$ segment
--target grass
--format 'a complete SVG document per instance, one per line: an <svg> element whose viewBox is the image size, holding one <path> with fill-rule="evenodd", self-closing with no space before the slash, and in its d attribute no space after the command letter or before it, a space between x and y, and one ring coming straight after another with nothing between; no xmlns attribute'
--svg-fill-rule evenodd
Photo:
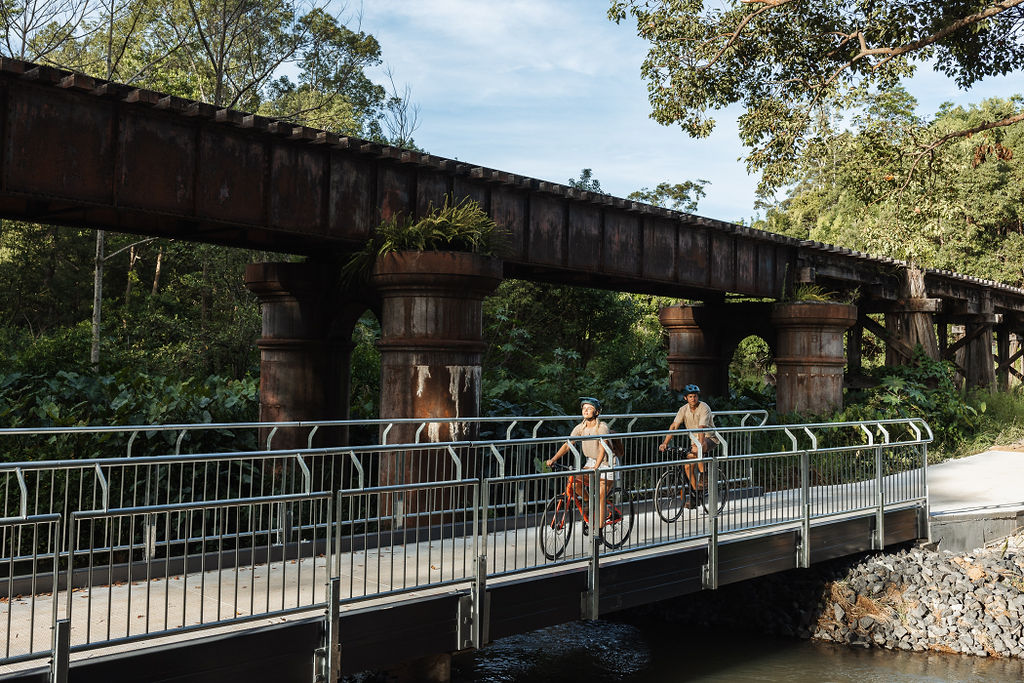
<svg viewBox="0 0 1024 683"><path fill-rule="evenodd" d="M947 444L929 449L929 463L935 463L980 453L995 447L1004 446L1012 446L1024 442L1024 387L1019 385L1009 392L974 392L968 399L980 412L977 429L971 434L953 444Z"/></svg>

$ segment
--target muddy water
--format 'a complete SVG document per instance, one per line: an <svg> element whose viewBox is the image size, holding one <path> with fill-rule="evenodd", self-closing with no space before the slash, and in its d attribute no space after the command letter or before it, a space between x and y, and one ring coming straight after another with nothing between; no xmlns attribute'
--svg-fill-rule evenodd
<svg viewBox="0 0 1024 683"><path fill-rule="evenodd" d="M455 660L453 664L453 682L481 681L519 683L538 681L583 682L677 683L683 681L733 682L774 681L797 683L938 683L947 681L996 683L1024 681L1024 660L1006 660L938 654L851 648L837 645L730 631L687 630L676 624L636 620L632 622L603 621L568 624L525 635L504 639L481 651Z"/></svg>

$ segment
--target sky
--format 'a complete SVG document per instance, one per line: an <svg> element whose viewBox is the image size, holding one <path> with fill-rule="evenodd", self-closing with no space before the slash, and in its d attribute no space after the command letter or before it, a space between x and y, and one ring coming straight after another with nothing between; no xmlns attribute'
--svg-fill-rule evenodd
<svg viewBox="0 0 1024 683"><path fill-rule="evenodd" d="M698 179L709 181L697 214L728 221L749 221L753 218L757 178L747 175L736 130L737 107L714 114L719 125L708 139L691 139L678 127L664 127L650 119L646 87L639 70L648 46L637 36L634 23L615 24L607 19L607 0L368 0L361 6L361 28L379 39L383 59L399 87L408 84L412 99L419 107L420 126L414 136L416 144L431 154L563 184L589 167L605 192L622 197L639 188ZM945 100L964 105L992 96L1007 96L1024 90L1019 74L984 82L966 94L945 76L921 69L907 87L919 102L919 114L932 115ZM383 81L382 71L370 75Z"/></svg>

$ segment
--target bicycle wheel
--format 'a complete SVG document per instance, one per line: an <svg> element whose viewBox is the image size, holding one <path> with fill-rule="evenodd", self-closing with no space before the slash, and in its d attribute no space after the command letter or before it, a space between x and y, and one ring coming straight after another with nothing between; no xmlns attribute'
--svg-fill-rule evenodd
<svg viewBox="0 0 1024 683"><path fill-rule="evenodd" d="M626 491L622 487L616 486L608 491L606 501L609 512L607 523L600 529L600 538L606 546L613 549L621 547L629 538L634 524L635 506L634 495L632 491Z"/></svg>
<svg viewBox="0 0 1024 683"><path fill-rule="evenodd" d="M680 466L672 466L658 479L655 489L655 507L658 514L665 522L671 523L676 521L682 512L688 490L685 479Z"/></svg>
<svg viewBox="0 0 1024 683"><path fill-rule="evenodd" d="M565 494L560 494L549 500L543 511L538 537L539 546L547 559L552 560L559 558L564 552L572 533L573 521L574 516L572 504Z"/></svg>
<svg viewBox="0 0 1024 683"><path fill-rule="evenodd" d="M717 470L717 506L716 513L721 513L725 506L728 496L728 479L724 470L723 463L719 462ZM702 472L698 472L697 477L698 487L701 492L700 498L702 507L705 513L710 513L710 492L704 483L708 475L708 471Z"/></svg>

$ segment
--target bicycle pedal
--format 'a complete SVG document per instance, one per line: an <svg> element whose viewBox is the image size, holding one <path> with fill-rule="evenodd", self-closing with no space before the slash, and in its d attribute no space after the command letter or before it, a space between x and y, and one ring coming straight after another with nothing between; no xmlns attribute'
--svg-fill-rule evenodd
<svg viewBox="0 0 1024 683"><path fill-rule="evenodd" d="M583 522L582 527L582 531L583 535L588 535L589 533L589 526L587 522Z"/></svg>

